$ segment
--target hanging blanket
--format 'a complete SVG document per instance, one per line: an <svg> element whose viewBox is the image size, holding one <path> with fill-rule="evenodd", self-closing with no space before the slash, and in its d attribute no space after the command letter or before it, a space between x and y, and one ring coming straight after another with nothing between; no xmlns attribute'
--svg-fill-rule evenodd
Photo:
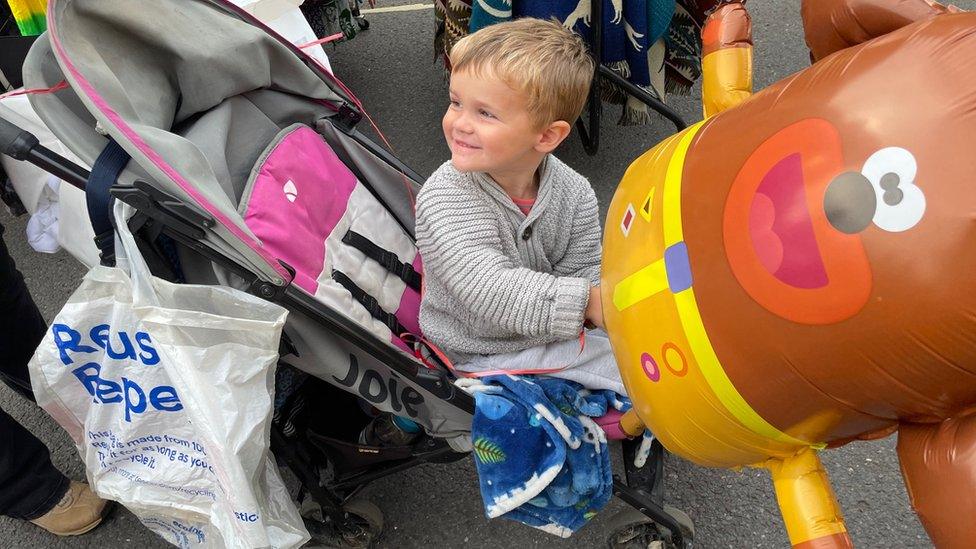
<svg viewBox="0 0 976 549"><path fill-rule="evenodd" d="M435 22L435 37L434 41L435 57L440 56L444 61L446 69L450 70L449 54L455 43L468 34L469 25L472 11L471 0L434 0Z"/></svg>
<svg viewBox="0 0 976 549"><path fill-rule="evenodd" d="M700 75L701 28L707 15L726 0L604 0L601 63L661 100L665 100L665 92L687 94ZM447 66L450 49L462 36L491 24L519 17L556 18L589 41L592 29L590 0L461 0L435 0L437 27L435 35L435 50L437 55L442 55ZM625 94L620 88L602 80L600 94L605 101L624 105L618 124L625 125L646 124L650 119L650 111L643 103Z"/></svg>
<svg viewBox="0 0 976 549"><path fill-rule="evenodd" d="M630 407L629 400L610 391L588 391L576 382L550 377L499 375L476 379L459 380L457 384L475 396L476 406L472 427L474 453L485 511L489 518L502 517L517 521L561 537L569 537L605 506L612 496L612 475L610 457L604 432L592 419L606 414L609 409L622 411Z"/></svg>
<svg viewBox="0 0 976 549"><path fill-rule="evenodd" d="M694 83L701 75L701 31L707 16L721 5L731 0L679 0L675 5L665 39L666 46L667 92L672 93L687 94Z"/></svg>

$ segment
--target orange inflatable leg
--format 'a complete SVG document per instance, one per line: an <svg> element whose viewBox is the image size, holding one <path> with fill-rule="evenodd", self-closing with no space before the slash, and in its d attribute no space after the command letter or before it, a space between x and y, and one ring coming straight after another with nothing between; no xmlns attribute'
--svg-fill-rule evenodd
<svg viewBox="0 0 976 549"><path fill-rule="evenodd" d="M835 52L886 34L912 23L943 14L961 11L953 6L944 6L931 0L803 0L801 10L806 41L811 55L811 61L815 62Z"/></svg>
<svg viewBox="0 0 976 549"><path fill-rule="evenodd" d="M646 428L643 422L639 417L635 409L628 410L621 418L620 423L621 428L628 436L635 437L641 435Z"/></svg>
<svg viewBox="0 0 976 549"><path fill-rule="evenodd" d="M897 448L902 472L912 504L934 544L941 548L976 548L976 410L935 424L901 424Z"/></svg>
<svg viewBox="0 0 976 549"><path fill-rule="evenodd" d="M786 459L770 459L762 465L771 472L779 506L792 546L797 549L845 549L854 547L847 533L840 509L824 469L815 451L811 449L804 449L794 456Z"/></svg>
<svg viewBox="0 0 976 549"><path fill-rule="evenodd" d="M752 95L752 37L751 18L742 3L734 2L722 6L708 17L702 29L702 72L703 76L702 93L704 116L707 118L742 102Z"/></svg>

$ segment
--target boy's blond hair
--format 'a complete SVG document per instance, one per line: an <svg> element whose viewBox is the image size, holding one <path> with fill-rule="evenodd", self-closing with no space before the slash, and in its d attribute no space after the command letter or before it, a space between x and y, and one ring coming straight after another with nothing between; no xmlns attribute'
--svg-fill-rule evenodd
<svg viewBox="0 0 976 549"><path fill-rule="evenodd" d="M582 39L570 30L564 28L555 20L548 21L530 18L524 18L489 26L465 37L454 45L450 54L451 71L494 77L527 96L529 114L541 128L559 120L573 124L582 112L594 74L595 66Z"/></svg>

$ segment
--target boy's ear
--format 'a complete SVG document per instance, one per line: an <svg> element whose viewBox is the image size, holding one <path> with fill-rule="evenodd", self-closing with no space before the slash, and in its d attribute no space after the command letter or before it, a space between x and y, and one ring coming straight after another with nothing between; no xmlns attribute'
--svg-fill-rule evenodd
<svg viewBox="0 0 976 549"><path fill-rule="evenodd" d="M545 127L540 134L538 141L535 147L536 150L543 153L549 153L556 149L561 142L570 134L572 127L567 121L558 120Z"/></svg>

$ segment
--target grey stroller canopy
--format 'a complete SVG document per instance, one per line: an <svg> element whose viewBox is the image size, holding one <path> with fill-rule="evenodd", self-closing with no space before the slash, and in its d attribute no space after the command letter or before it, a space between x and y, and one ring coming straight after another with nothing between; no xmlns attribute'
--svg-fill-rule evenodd
<svg viewBox="0 0 976 549"><path fill-rule="evenodd" d="M268 280L282 285L291 276L258 242L237 211L247 175L265 146L283 126L337 116L341 109L353 112L355 104L331 75L308 56L230 2L215 0L192 0L176 2L146 2L139 0L102 0L96 1L54 0L49 7L49 41L39 41L26 63L25 80L28 88L51 88L64 79L74 89L30 98L44 121L81 159L92 165L107 141L95 129L117 141L134 160L119 180L126 183L137 178L149 180L160 189L203 210L218 222L206 238L212 246Z"/></svg>

